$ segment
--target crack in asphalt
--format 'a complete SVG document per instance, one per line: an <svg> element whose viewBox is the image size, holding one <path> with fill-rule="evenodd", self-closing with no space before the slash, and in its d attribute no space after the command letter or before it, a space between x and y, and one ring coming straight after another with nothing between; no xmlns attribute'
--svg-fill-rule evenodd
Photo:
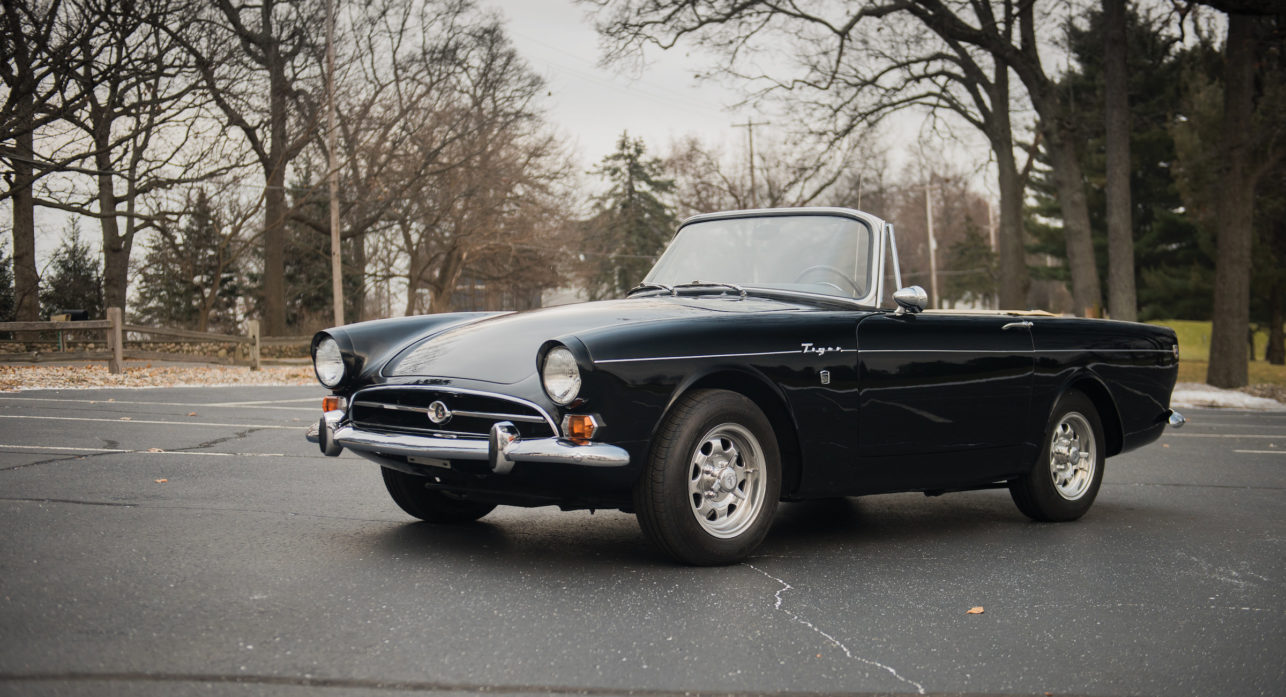
<svg viewBox="0 0 1286 697"><path fill-rule="evenodd" d="M0 472L9 472L42 465L79 460L83 460L88 458L119 454L126 451L116 451L112 452L103 452L95 453L91 452L80 455L74 455L63 457L56 457L38 461L0 468Z"/></svg>
<svg viewBox="0 0 1286 697"><path fill-rule="evenodd" d="M79 500L52 498L30 497L0 497L0 501L30 502L39 503L60 503L80 505L116 507L133 508L140 506L132 503L110 502Z"/></svg>
<svg viewBox="0 0 1286 697"><path fill-rule="evenodd" d="M754 570L783 586L775 594L775 602L774 609L784 613L798 623L803 625L824 638L843 652L849 659L858 661L887 672L900 681L916 688L916 694L923 695L927 694L924 687L919 683L902 676L892 667L874 660L855 655L848 647L833 636L797 614L783 607L783 601L782 594L795 588L783 579L778 578L747 562L743 562L743 565Z"/></svg>
<svg viewBox="0 0 1286 697"><path fill-rule="evenodd" d="M262 428L247 428L232 435L205 441L195 446L171 450L174 452L178 452L196 450L210 447L235 440L243 439L256 432L263 430Z"/></svg>
<svg viewBox="0 0 1286 697"><path fill-rule="evenodd" d="M106 672L101 673L66 672L62 673L0 673L0 682L139 682L162 683L204 683L354 689L412 692L449 692L482 694L599 695L614 697L725 697L740 695L747 697L820 697L827 694L842 697L873 697L877 695L896 697L913 694L925 694L922 689L916 693L808 691L778 690L762 691L640 688L526 684L511 685L483 683L320 677L308 675L296 676L262 675L258 674ZM969 697L962 693L955 697Z"/></svg>

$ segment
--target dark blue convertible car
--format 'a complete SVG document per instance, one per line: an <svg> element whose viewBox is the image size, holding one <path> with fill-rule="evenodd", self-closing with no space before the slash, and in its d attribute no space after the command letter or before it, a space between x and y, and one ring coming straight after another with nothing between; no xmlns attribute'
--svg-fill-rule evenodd
<svg viewBox="0 0 1286 697"><path fill-rule="evenodd" d="M1169 329L1127 322L1059 317L1042 312L964 312L928 310L923 289L901 287L893 226L874 216L847 208L800 208L714 213L687 219L646 279L624 298L515 313L455 313L364 322L318 332L311 345L317 378L333 392L309 437L329 456L348 449L380 465L389 494L409 515L440 524L475 520L499 505L613 508L636 513L647 538L676 559L693 564L726 564L744 558L764 539L779 501L907 491L931 493L1007 486L1022 513L1041 521L1075 520L1091 507L1103 478L1105 458L1149 443L1184 418L1168 408L1178 364L1177 338Z"/></svg>

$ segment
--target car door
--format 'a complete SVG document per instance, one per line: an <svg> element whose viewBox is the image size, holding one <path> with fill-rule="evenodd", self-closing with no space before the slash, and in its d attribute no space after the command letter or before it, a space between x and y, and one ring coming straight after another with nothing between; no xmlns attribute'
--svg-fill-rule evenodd
<svg viewBox="0 0 1286 697"><path fill-rule="evenodd" d="M856 475L874 490L913 489L972 485L1001 472L1013 471L1013 458L1023 456L1022 442L1029 426L1034 363L1031 323L1015 316L932 313L894 315L890 313L870 316L859 323L857 345L858 377L859 461Z"/></svg>

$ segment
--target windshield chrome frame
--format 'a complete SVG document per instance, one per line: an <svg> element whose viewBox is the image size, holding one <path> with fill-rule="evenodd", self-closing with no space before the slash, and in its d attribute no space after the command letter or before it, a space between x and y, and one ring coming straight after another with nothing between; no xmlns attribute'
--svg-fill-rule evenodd
<svg viewBox="0 0 1286 697"><path fill-rule="evenodd" d="M797 208L772 208L739 210L700 214L685 219L679 226L675 236L690 224L730 219L766 217L805 216L812 215L850 218L867 226L873 237L871 255L873 260L867 272L875 274L875 283L869 283L867 295L857 298L804 291L757 287L749 284L741 284L746 290L789 295L804 298L820 298L868 308L878 308L885 292L883 279L886 254L892 251L896 282L900 284L900 272L896 255L896 247L892 240L892 226L874 215L853 209L838 207L801 207Z"/></svg>

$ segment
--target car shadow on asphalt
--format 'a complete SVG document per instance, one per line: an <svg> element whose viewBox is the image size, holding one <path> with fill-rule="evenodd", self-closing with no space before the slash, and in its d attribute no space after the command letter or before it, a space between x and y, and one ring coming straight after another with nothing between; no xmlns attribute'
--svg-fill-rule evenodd
<svg viewBox="0 0 1286 697"><path fill-rule="evenodd" d="M900 546L1000 543L1037 537L1076 535L1104 524L1114 526L1139 515L1154 516L1158 511L1139 511L1137 506L1099 502L1083 521L1068 523L1034 523L1016 510L1006 491L965 493L932 498L913 493L781 503L765 543L752 555L757 558L777 556L824 558L828 556ZM436 525L419 521L385 527L371 533L375 543L388 555L511 568L604 567L671 567L675 564L645 540L632 515L613 511L558 513L519 509L501 509L479 522L457 525Z"/></svg>

